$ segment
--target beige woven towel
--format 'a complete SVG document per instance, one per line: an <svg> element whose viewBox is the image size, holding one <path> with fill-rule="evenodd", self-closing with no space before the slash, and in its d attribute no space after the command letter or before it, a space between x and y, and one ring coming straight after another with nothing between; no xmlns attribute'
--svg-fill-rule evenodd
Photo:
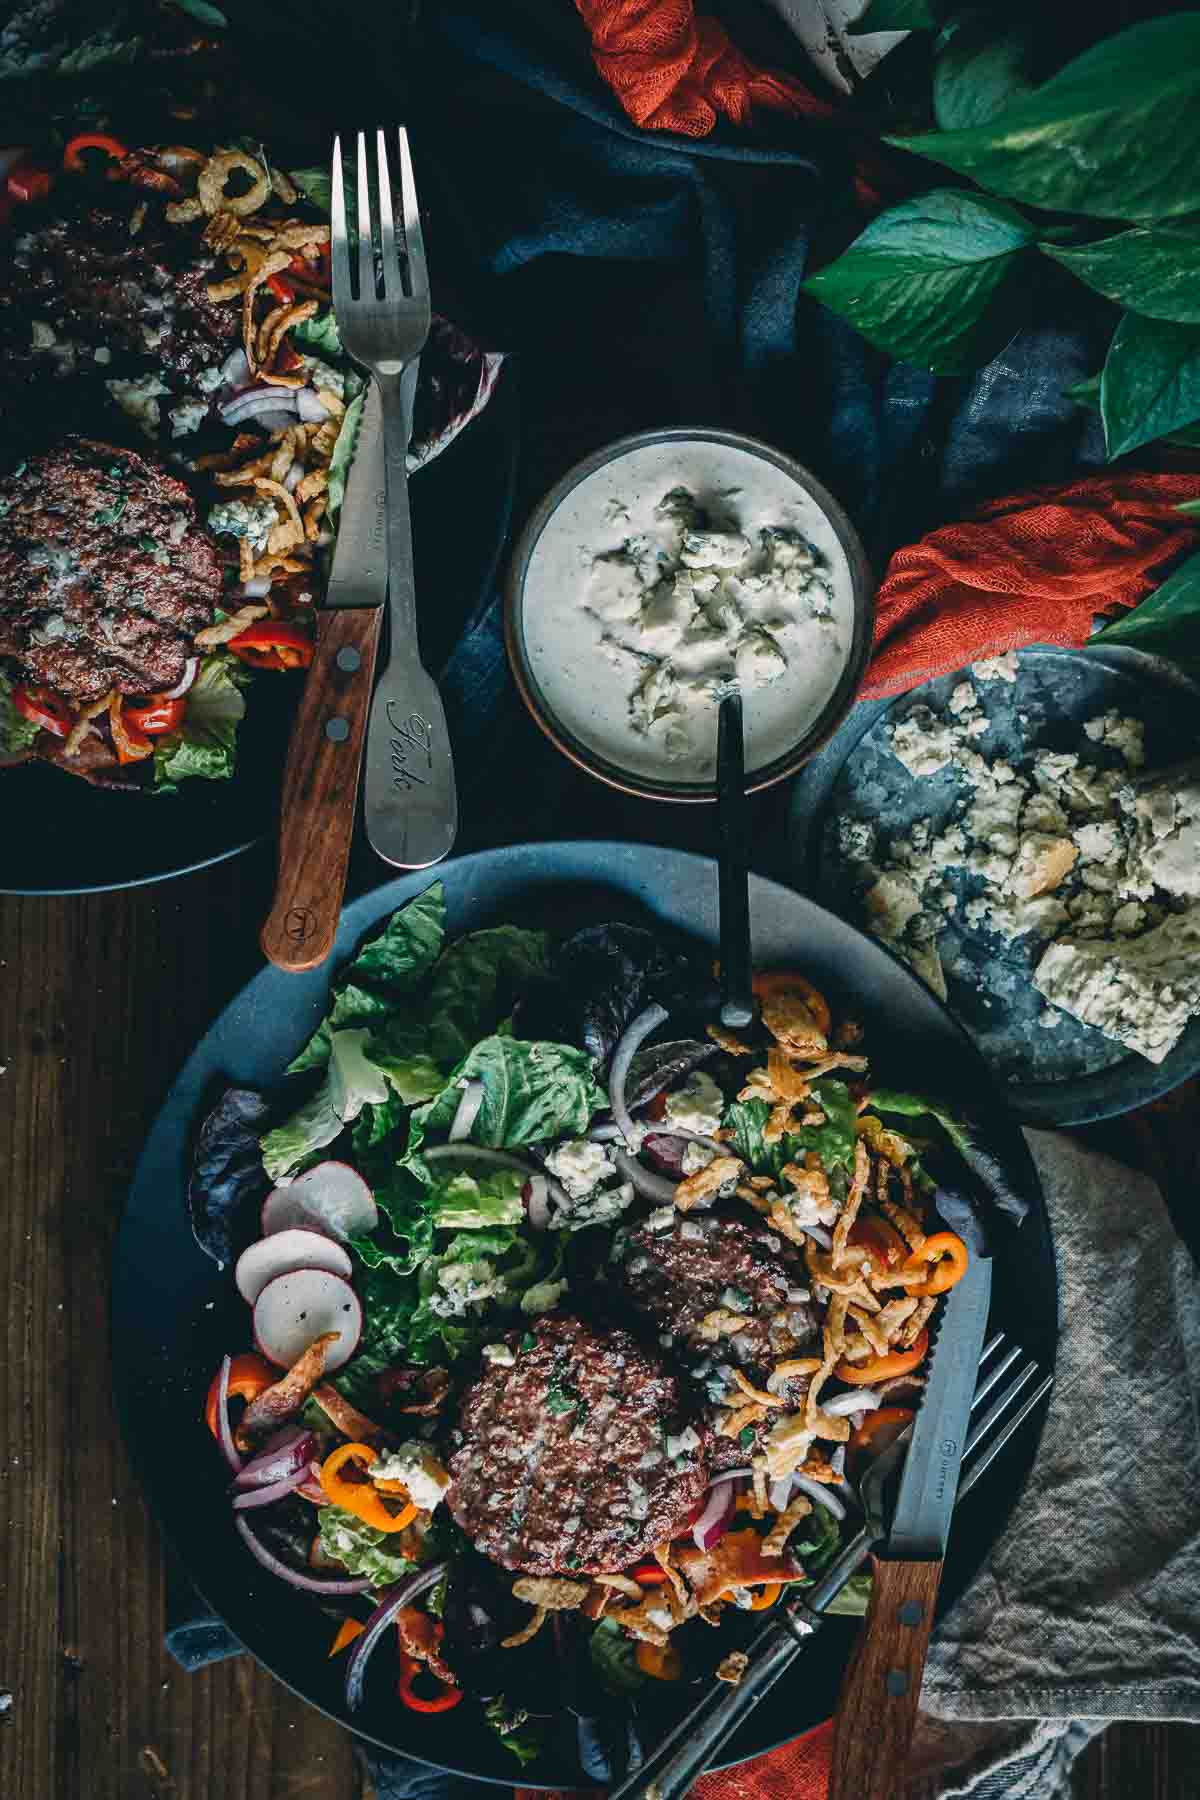
<svg viewBox="0 0 1200 1800"><path fill-rule="evenodd" d="M1089 1739L1110 1720L1200 1720L1200 1279L1153 1182L1059 1133L1026 1133L1043 1184L1055 1241L1060 1288L1061 1334L1055 1387L1037 1462L1014 1514L979 1576L935 1635L927 1667L909 1800L964 1794L1008 1800L1051 1800L1070 1793L1070 1764Z"/></svg>

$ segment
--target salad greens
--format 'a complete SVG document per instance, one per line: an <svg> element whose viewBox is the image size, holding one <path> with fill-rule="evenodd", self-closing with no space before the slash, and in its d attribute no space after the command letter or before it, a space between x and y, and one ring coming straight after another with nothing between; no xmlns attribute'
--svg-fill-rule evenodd
<svg viewBox="0 0 1200 1800"><path fill-rule="evenodd" d="M763 1132L772 1109L767 1101L755 1098L732 1103L725 1116L725 1125L733 1131L732 1148L756 1173L778 1176L787 1162L802 1162L807 1151L815 1151L828 1172L837 1166L849 1171L854 1161L856 1103L845 1083L827 1078L813 1082L813 1096L825 1116L825 1124L804 1127L769 1145L764 1141Z"/></svg>
<svg viewBox="0 0 1200 1800"><path fill-rule="evenodd" d="M592 1666L600 1683L607 1691L616 1695L632 1695L646 1686L648 1678L638 1666L636 1658L636 1642L622 1631L614 1619L602 1617L591 1637L589 1647Z"/></svg>
<svg viewBox="0 0 1200 1800"><path fill-rule="evenodd" d="M352 1576L366 1576L376 1588L387 1586L411 1573L416 1564L397 1549L395 1536L376 1529L352 1513L332 1504L318 1510L318 1534L322 1550L345 1566Z"/></svg>
<svg viewBox="0 0 1200 1800"><path fill-rule="evenodd" d="M180 728L157 741L153 756L155 789L159 792L174 792L179 781L191 776L226 780L235 773L237 733L247 707L243 690L252 672L228 653L205 656L189 693L186 713Z"/></svg>
<svg viewBox="0 0 1200 1800"><path fill-rule="evenodd" d="M504 1149L559 1137L582 1137L595 1113L607 1106L607 1097L596 1082L588 1054L564 1045L493 1036L476 1043L435 1098L415 1111L410 1124L409 1163L421 1173L416 1155L427 1133L447 1130L455 1116L466 1080L480 1080L484 1098L470 1134L472 1143Z"/></svg>
<svg viewBox="0 0 1200 1800"><path fill-rule="evenodd" d="M14 754L27 748L38 735L39 727L18 713L12 699L12 684L2 670L0 670L0 754Z"/></svg>

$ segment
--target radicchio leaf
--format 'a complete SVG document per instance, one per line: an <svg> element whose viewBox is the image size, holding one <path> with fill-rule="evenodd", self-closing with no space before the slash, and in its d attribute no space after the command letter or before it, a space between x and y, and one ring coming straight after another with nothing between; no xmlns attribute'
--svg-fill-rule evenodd
<svg viewBox="0 0 1200 1800"><path fill-rule="evenodd" d="M203 1121L196 1142L188 1188L188 1201L192 1228L197 1244L223 1268L254 1235L249 1226L252 1206L266 1196L272 1185L263 1165L259 1139L269 1123L272 1103L255 1090L230 1086Z"/></svg>

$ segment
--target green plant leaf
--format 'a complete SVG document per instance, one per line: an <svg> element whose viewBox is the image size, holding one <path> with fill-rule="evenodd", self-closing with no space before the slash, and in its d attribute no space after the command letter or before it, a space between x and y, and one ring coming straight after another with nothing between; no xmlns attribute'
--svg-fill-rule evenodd
<svg viewBox="0 0 1200 1800"><path fill-rule="evenodd" d="M1044 243L1039 247L1091 288L1130 311L1151 318L1182 323L1200 323L1200 223L1189 221L1175 224L1133 228L1091 244L1068 249L1051 247Z"/></svg>
<svg viewBox="0 0 1200 1800"><path fill-rule="evenodd" d="M1200 328L1144 318L1127 313L1116 329L1101 376L1100 400L1109 457L1113 459L1137 447L1200 420Z"/></svg>
<svg viewBox="0 0 1200 1800"><path fill-rule="evenodd" d="M1028 22L1002 28L995 14L982 9L961 15L936 60L933 75L933 109L940 130L953 131L987 124L1010 104L1033 91L1031 72L1033 32Z"/></svg>
<svg viewBox="0 0 1200 1800"><path fill-rule="evenodd" d="M1200 552L1196 552L1179 567L1144 601L1094 634L1089 643L1120 643L1173 656L1185 650L1193 655L1200 649Z"/></svg>
<svg viewBox="0 0 1200 1800"><path fill-rule="evenodd" d="M939 11L932 0L870 0L866 10L856 21L846 27L848 34L853 36L886 31L936 29L940 23Z"/></svg>
<svg viewBox="0 0 1200 1800"><path fill-rule="evenodd" d="M838 260L806 281L802 289L848 319L870 341L894 357L939 374L958 374L986 362L1005 342L1017 324L1020 285L1009 282L1020 257L1034 241L1034 232L1020 214L1001 202L957 190L941 189L894 207L873 221Z"/></svg>
<svg viewBox="0 0 1200 1800"><path fill-rule="evenodd" d="M1176 217L1200 209L1200 11L1148 21L1111 37L1079 56L1032 94L983 126L886 141L956 170L996 194L1039 207L1094 217L1148 221Z"/></svg>
<svg viewBox="0 0 1200 1800"><path fill-rule="evenodd" d="M173 4L181 11L203 24L219 29L228 29L229 21L225 14L208 0L173 0Z"/></svg>

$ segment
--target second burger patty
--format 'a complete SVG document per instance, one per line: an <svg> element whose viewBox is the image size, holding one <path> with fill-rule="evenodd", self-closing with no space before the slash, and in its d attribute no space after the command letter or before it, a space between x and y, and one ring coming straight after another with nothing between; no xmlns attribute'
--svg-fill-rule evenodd
<svg viewBox="0 0 1200 1800"><path fill-rule="evenodd" d="M449 1509L480 1552L510 1568L535 1574L619 1572L646 1557L655 1544L680 1535L698 1508L708 1480L703 1429L688 1431L680 1382L655 1355L622 1330L600 1330L570 1315L546 1314L515 1340L513 1365L491 1364L464 1396L459 1422L463 1442L450 1460Z"/></svg>
<svg viewBox="0 0 1200 1800"><path fill-rule="evenodd" d="M135 453L81 437L71 437L45 454L34 456L0 479L0 654L14 658L25 682L47 686L77 705L97 700L112 689L129 696L167 690L181 679L197 631L211 623L222 592L222 570L215 548L199 526L195 504L187 488L157 464Z"/></svg>

